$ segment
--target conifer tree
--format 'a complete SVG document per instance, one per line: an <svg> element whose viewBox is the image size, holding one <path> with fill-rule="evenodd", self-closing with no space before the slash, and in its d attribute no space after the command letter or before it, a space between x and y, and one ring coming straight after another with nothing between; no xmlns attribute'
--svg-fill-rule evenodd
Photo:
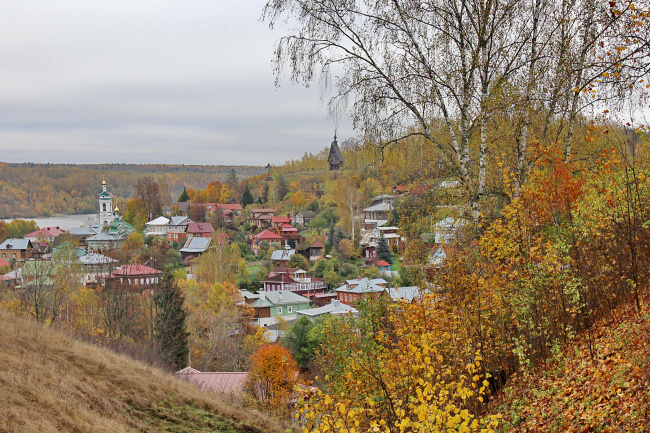
<svg viewBox="0 0 650 433"><path fill-rule="evenodd" d="M254 201L253 197L249 188L248 184L246 184L244 191L243 191L241 199L241 203L242 207L246 207L248 205L253 203Z"/></svg>
<svg viewBox="0 0 650 433"><path fill-rule="evenodd" d="M190 197L186 190L185 186L183 190L183 191L179 196L177 201L180 202L186 202L190 201Z"/></svg>
<svg viewBox="0 0 650 433"><path fill-rule="evenodd" d="M387 240L384 236L383 231L377 243L377 255L380 260L383 260L392 265L392 253L389 245Z"/></svg>
<svg viewBox="0 0 650 433"><path fill-rule="evenodd" d="M336 238L336 229L333 221L331 221L329 225L328 242L330 246L330 247L334 247L336 243L337 239Z"/></svg>
<svg viewBox="0 0 650 433"><path fill-rule="evenodd" d="M178 370L186 366L189 352L188 339L189 334L186 328L187 312L183 309L184 297L171 272L166 271L154 295L153 300L157 314L154 319L154 339L157 350L165 364L174 370Z"/></svg>

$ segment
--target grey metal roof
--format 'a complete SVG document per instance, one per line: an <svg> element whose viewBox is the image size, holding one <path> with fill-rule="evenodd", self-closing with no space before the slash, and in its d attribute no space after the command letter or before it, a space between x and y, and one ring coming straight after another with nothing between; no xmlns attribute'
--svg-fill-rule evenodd
<svg viewBox="0 0 650 433"><path fill-rule="evenodd" d="M206 237L208 238L200 237L193 237L187 239L184 247L180 249L180 252L193 253L200 253L205 251L209 246L211 242L212 238Z"/></svg>
<svg viewBox="0 0 650 433"><path fill-rule="evenodd" d="M414 286L409 286L407 287L403 287L387 288L386 290L389 295L393 301L402 300L411 301L415 298L420 295L421 291L420 287Z"/></svg>
<svg viewBox="0 0 650 433"><path fill-rule="evenodd" d="M392 205L389 203L383 202L367 208L364 208L364 211L387 211L392 210Z"/></svg>
<svg viewBox="0 0 650 433"><path fill-rule="evenodd" d="M110 233L106 231L104 231L100 232L100 233L90 237L85 240L90 242L97 241L115 241L122 240L122 238L121 237Z"/></svg>
<svg viewBox="0 0 650 433"><path fill-rule="evenodd" d="M251 304L255 308L270 306L276 306L296 304L309 303L308 299L304 297L287 290L283 290L279 291L260 291L258 299Z"/></svg>
<svg viewBox="0 0 650 433"><path fill-rule="evenodd" d="M74 236L91 236L99 233L102 231L102 227L98 225L93 225L95 226L90 226L75 228L71 228L70 230L70 234Z"/></svg>
<svg viewBox="0 0 650 433"><path fill-rule="evenodd" d="M354 285L364 281L364 280L368 280L370 283L378 285L383 284L387 284L387 280L386 282L383 278L378 278L370 280L369 279L364 277L365 278L357 279L346 280L347 285Z"/></svg>
<svg viewBox="0 0 650 433"><path fill-rule="evenodd" d="M297 213L297 215L304 217L311 218L315 217L315 213L312 211L306 210L302 210Z"/></svg>
<svg viewBox="0 0 650 433"><path fill-rule="evenodd" d="M386 289L378 285L385 281L381 279L368 280L367 278L363 278L359 280L348 280L348 284L346 284L336 289L337 293L340 291L350 293L369 293L382 292Z"/></svg>
<svg viewBox="0 0 650 433"><path fill-rule="evenodd" d="M358 310L337 300L332 300L331 303L321 307L305 310L301 310L296 313L301 314L311 317L316 317L321 315L330 314L335 315L335 314L358 313Z"/></svg>
<svg viewBox="0 0 650 433"><path fill-rule="evenodd" d="M0 245L0 249L8 249L25 250L31 247L31 241L28 239L7 239Z"/></svg>
<svg viewBox="0 0 650 433"><path fill-rule="evenodd" d="M107 256L101 254L95 253L89 253L79 258L80 262L85 265L105 264L114 263L118 261Z"/></svg>
<svg viewBox="0 0 650 433"><path fill-rule="evenodd" d="M9 278L12 279L20 279L22 274L22 268L19 268L6 274L4 276Z"/></svg>
<svg viewBox="0 0 650 433"><path fill-rule="evenodd" d="M183 224L187 224L194 221L189 218L185 216L172 216L171 219L168 224L170 226L177 226Z"/></svg>
<svg viewBox="0 0 650 433"><path fill-rule="evenodd" d="M288 260L296 253L296 251L292 249L293 250L277 250L272 252L271 260L283 261Z"/></svg>
<svg viewBox="0 0 650 433"><path fill-rule="evenodd" d="M163 216L160 216L150 221L145 224L147 226L165 226L169 223L169 219Z"/></svg>

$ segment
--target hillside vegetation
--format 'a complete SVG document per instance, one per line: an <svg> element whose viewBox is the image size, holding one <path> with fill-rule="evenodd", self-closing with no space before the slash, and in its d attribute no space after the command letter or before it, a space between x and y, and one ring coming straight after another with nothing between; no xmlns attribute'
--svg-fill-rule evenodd
<svg viewBox="0 0 650 433"><path fill-rule="evenodd" d="M577 337L551 358L536 372L529 371L515 375L498 399L492 402L492 411L503 414L503 431L542 432L620 431L633 432L646 432L650 423L650 396L647 391L650 387L650 314L647 307L650 297L646 291L643 311L639 315L632 304L621 306L610 316L599 321L591 331Z"/></svg>
<svg viewBox="0 0 650 433"><path fill-rule="evenodd" d="M214 395L199 390L192 385L176 379L156 369L103 349L82 343L45 327L0 311L0 432L176 432L275 432L284 431L279 424L262 414L227 403Z"/></svg>
<svg viewBox="0 0 650 433"><path fill-rule="evenodd" d="M97 198L101 188L102 179L108 183L108 190L118 198L118 203L123 209L125 201L135 195L135 185L138 178L149 176L157 179L164 184L166 193L165 200L175 199L184 188L202 188L212 181L224 181L233 168L239 177L248 177L261 173L264 168L255 166L210 166L155 164L35 164L31 163L17 164L0 162L0 218L50 216L54 214L70 214L93 213L97 212Z"/></svg>

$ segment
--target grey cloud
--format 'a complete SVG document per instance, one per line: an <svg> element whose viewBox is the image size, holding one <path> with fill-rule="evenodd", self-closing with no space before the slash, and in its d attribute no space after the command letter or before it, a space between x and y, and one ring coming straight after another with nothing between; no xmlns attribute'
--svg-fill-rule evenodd
<svg viewBox="0 0 650 433"><path fill-rule="evenodd" d="M57 2L32 0L28 2L8 2L0 16L0 52L7 61L0 63L0 160L14 162L100 162L239 164L278 164L307 152L317 152L329 144L335 124L328 120L317 89L286 85L276 90L270 62L275 36L258 19L264 2L259 0L233 1L181 0L89 2L84 0ZM342 139L352 134L349 120L341 120L338 126Z"/></svg>

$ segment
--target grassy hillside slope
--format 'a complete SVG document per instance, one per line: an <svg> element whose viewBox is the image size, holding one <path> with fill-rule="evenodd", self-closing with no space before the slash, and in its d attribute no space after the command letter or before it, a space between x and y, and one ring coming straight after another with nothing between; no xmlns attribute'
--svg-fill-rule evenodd
<svg viewBox="0 0 650 433"><path fill-rule="evenodd" d="M278 423L262 414L235 406L163 372L106 350L82 343L60 333L0 311L0 432L152 432L284 432Z"/></svg>
<svg viewBox="0 0 650 433"><path fill-rule="evenodd" d="M641 314L636 313L633 303L619 307L612 316L595 323L590 333L576 337L566 348L547 361L547 365L539 371L520 374L511 381L498 398L490 402L493 412L503 413L502 431L539 432L650 432L650 296L646 290L642 305Z"/></svg>

